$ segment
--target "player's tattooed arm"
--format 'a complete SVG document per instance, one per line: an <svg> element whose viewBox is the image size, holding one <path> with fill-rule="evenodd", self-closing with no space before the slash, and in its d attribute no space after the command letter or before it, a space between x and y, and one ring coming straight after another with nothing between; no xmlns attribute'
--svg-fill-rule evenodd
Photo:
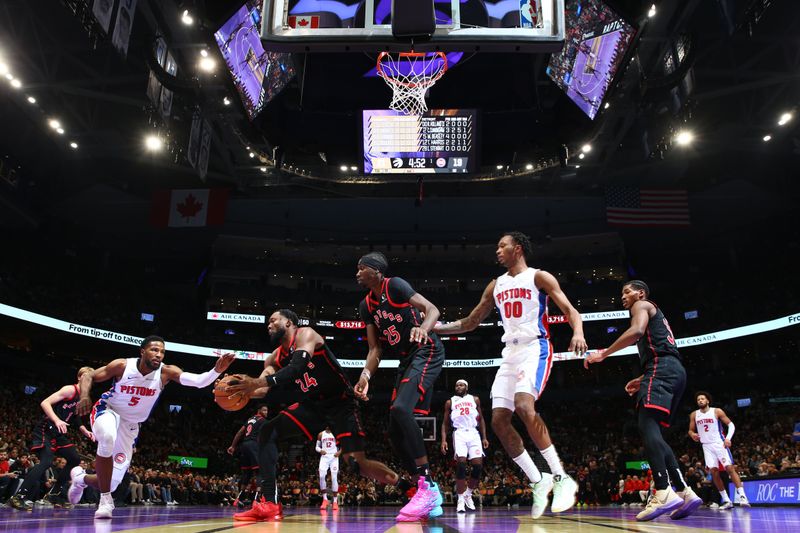
<svg viewBox="0 0 800 533"><path fill-rule="evenodd" d="M485 289L478 304L471 312L468 316L449 323L441 324L437 324L434 328L434 332L438 334L456 334L468 332L476 329L481 322L486 319L494 308L494 298L493 293L496 280L492 280Z"/></svg>

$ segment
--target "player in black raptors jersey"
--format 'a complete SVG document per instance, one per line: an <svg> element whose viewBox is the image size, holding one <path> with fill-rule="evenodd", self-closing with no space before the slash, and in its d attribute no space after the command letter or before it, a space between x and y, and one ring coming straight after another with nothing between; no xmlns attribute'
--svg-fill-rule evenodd
<svg viewBox="0 0 800 533"><path fill-rule="evenodd" d="M373 252L361 257L357 269L357 282L370 291L359 306L359 317L365 322L369 349L365 367L355 388L356 395L366 401L370 378L377 371L380 360L386 353L400 360L390 408L390 438L409 473L418 476L418 491L412 500L402 509L397 517L398 521L414 521L441 515L441 496L438 486L431 478L429 464L423 439L413 414L428 415L433 394L433 386L443 366L445 354L441 340L431 332L440 314L437 308L402 279L385 277L389 262L380 252Z"/></svg>
<svg viewBox="0 0 800 533"><path fill-rule="evenodd" d="M265 366L259 378L237 375L238 383L228 388L232 395L241 392L257 398L287 393L300 397L300 401L289 406L264 424L258 435L260 475L262 479L262 493L267 502L254 501L252 510L234 515L236 521L265 521L281 519L282 507L277 501L275 481L275 468L277 456L272 454L267 444L272 438L285 439L301 435L312 441L329 423L341 447L343 460L355 471L380 483L393 484L398 481L398 475L382 463L366 458L364 451L364 433L353 389L334 355L321 336L310 327L298 328L298 316L292 310L282 309L273 313L269 319L268 330L272 341L280 345L265 361Z"/></svg>
<svg viewBox="0 0 800 533"><path fill-rule="evenodd" d="M258 461L258 446L257 439L261 428L265 422L269 411L267 406L261 406L255 414L239 429L234 437L232 442L227 451L229 455L233 455L238 449L241 472L239 483L239 492L233 504L234 506L238 505L242 494L259 468ZM253 499L255 500L257 492Z"/></svg>
<svg viewBox="0 0 800 533"><path fill-rule="evenodd" d="M672 519L684 518L703 502L684 482L679 465L672 450L662 436L661 427L668 427L674 418L686 385L686 375L673 333L661 310L649 298L649 288L643 281L633 280L624 285L622 291L622 303L624 308L630 310L631 326L606 349L587 355L584 366L602 361L614 352L636 343L643 375L628 382L624 388L629 395L637 394L638 423L648 461L652 470L656 493L650 500L646 508L636 516L639 521L651 520L669 511ZM670 483L677 489L677 493L670 487Z"/></svg>
<svg viewBox="0 0 800 533"><path fill-rule="evenodd" d="M80 458L67 432L69 426L77 426L83 435L94 441L93 434L84 427L75 409L80 399L80 389L78 384L64 386L41 402L41 407L45 414L43 419L33 430L31 450L39 456L39 463L28 472L20 489L8 502L13 508L31 511L33 504L31 500L38 497L42 476L52 464L56 455L64 457L68 463L61 469L53 495L60 494L67 482L70 470L80 464ZM82 367L77 373L77 383L80 383L81 376L85 373L94 371L89 367Z"/></svg>

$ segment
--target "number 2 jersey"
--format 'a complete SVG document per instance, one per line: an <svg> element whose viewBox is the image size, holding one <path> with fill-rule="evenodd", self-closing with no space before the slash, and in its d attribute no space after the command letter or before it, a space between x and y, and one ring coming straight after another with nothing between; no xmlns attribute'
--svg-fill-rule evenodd
<svg viewBox="0 0 800 533"><path fill-rule="evenodd" d="M348 397L352 397L352 386L343 371L334 354L327 345L323 344L315 350L298 376L290 381L276 383L275 388L280 387L300 394L301 399L317 400L336 399ZM287 350L280 346L272 364L279 370L288 366L292 359L296 348L296 333Z"/></svg>
<svg viewBox="0 0 800 533"><path fill-rule="evenodd" d="M410 359L409 355L413 353L420 348L419 344L410 342L411 329L421 325L423 321L421 313L408 302L416 293L409 283L398 277L384 278L380 295L377 299L371 290L360 304L359 309L360 318L368 325L372 324L376 326L380 340L384 348L384 357L393 356L399 358L401 368L406 367ZM430 345L437 351L444 351L441 341L437 335L431 332L428 336Z"/></svg>
<svg viewBox="0 0 800 533"><path fill-rule="evenodd" d="M717 417L716 408L710 407L705 413L699 409L695 411L695 418L696 430L700 438L701 444L722 444L724 441L722 426Z"/></svg>

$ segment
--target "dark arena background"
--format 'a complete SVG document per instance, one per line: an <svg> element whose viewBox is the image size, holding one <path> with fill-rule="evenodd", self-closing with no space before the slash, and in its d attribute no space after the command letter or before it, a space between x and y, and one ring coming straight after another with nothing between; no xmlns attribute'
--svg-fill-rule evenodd
<svg viewBox="0 0 800 533"><path fill-rule="evenodd" d="M794 2L768 0L668 1L612 0L487 1L433 2L437 35L416 42L446 51L447 71L425 95L428 113L418 117L388 110L393 91L375 74L378 50L405 51L414 46L391 35L373 46L363 36L364 8L387 25L391 2L380 0L264 2L237 0L3 0L0 14L0 362L0 531L153 531L488 532L723 531L755 533L800 531L800 288L798 278L800 195L800 17ZM89 486L74 506L66 498L71 479L63 458L34 471L46 448L76 451L88 472L95 472L97 445L72 426L59 442L39 435L47 423L41 402L75 380L79 367L99 368L117 358L138 358L143 337L157 335L166 339L165 363L196 374L206 372L223 352L237 355L226 373L258 376L275 347L266 328L275 309L291 309L324 339L353 385L360 380L368 351L367 331L357 308L368 292L355 280L361 256L380 251L390 261L386 276L403 278L439 310L442 324L470 315L490 281L506 272L496 256L501 237L510 230L525 233L533 243L526 264L550 272L581 317L590 355L609 346L632 325L620 296L627 280L643 279L669 322L687 374L687 386L665 436L686 483L703 503L683 520L636 521L652 499L649 465L626 382L642 374L634 347L591 366L569 350L573 330L553 300L542 319L554 349L546 390L536 402L567 475L577 483L574 507L533 518L531 484L492 430L492 385L502 360L502 304L469 333L441 334L446 363L430 391L430 412L416 415L442 501L442 516L408 522L394 519L415 491L359 476L342 460L336 504L323 509L315 438L278 439L277 490L283 518L236 521L232 515L261 507L257 475L245 483L234 436L264 404L271 419L302 397L273 390L234 412L215 405L212 389L169 384L141 428L128 472L113 493L113 519L94 518L101 494ZM460 378L480 401L488 445L473 498L476 509L460 513L453 445L442 453L442 416ZM706 391L736 426L730 450L750 507L742 505L728 472L719 471L734 508L726 509L704 460L703 447L687 434L698 391ZM412 481L389 423L398 358L387 355L369 382L368 401L358 401L367 454ZM563 23L561 38L532 46L507 45L505 31L536 31ZM437 40L459 8L462 23L488 29L460 44ZM284 6L286 42L281 46L263 35L272 5ZM539 471L552 471L517 416L512 422ZM91 402L115 385L110 380L92 385ZM311 39L298 45L292 32L305 26ZM331 28L344 32L338 41L313 31Z"/></svg>

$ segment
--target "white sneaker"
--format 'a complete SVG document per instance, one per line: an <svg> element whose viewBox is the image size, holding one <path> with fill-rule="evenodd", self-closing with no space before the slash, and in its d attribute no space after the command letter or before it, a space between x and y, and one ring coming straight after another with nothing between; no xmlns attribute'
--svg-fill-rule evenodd
<svg viewBox="0 0 800 533"><path fill-rule="evenodd" d="M673 491L671 487L669 487L663 491L658 491L650 500L648 504L636 517L636 521L647 521L652 520L661 515L679 509L684 503L684 499L679 496ZM658 492L662 492L662 495L659 496Z"/></svg>
<svg viewBox="0 0 800 533"><path fill-rule="evenodd" d="M84 490L86 486L84 479L86 472L81 466L74 466L70 472L71 483L68 492L68 499L71 504L76 505L80 502Z"/></svg>
<svg viewBox="0 0 800 533"><path fill-rule="evenodd" d="M751 506L748 499L745 494L739 494L737 497L737 502L739 506L744 507L751 507Z"/></svg>
<svg viewBox="0 0 800 533"><path fill-rule="evenodd" d="M562 476L554 476L553 499L551 509L552 513L557 513L565 511L571 508L576 503L576 493L578 489L577 483L569 476L566 474Z"/></svg>
<svg viewBox="0 0 800 533"><path fill-rule="evenodd" d="M674 520L681 519L689 515L702 505L703 501L691 488L687 486L682 493L677 493L679 497L682 497L684 501L683 505L678 509L670 513L670 518Z"/></svg>
<svg viewBox="0 0 800 533"><path fill-rule="evenodd" d="M113 497L109 494L103 494L101 496L97 511L95 513L94 518L99 519L111 519L114 507Z"/></svg>
<svg viewBox="0 0 800 533"><path fill-rule="evenodd" d="M471 494L465 494L464 499L465 504L467 509L468 509L475 512L476 508Z"/></svg>
<svg viewBox="0 0 800 533"><path fill-rule="evenodd" d="M720 511L721 510L728 510L733 508L733 503L729 500L724 502L719 506Z"/></svg>
<svg viewBox="0 0 800 533"><path fill-rule="evenodd" d="M553 490L554 484L554 477L548 473L542 473L542 478L539 482L532 484L533 492L533 505L531 511L531 515L533 519L537 519L541 517L547 506L549 493Z"/></svg>
<svg viewBox="0 0 800 533"><path fill-rule="evenodd" d="M461 513L465 512L465 499L463 495L459 495L458 498L457 505L456 510L457 508L457 512Z"/></svg>

